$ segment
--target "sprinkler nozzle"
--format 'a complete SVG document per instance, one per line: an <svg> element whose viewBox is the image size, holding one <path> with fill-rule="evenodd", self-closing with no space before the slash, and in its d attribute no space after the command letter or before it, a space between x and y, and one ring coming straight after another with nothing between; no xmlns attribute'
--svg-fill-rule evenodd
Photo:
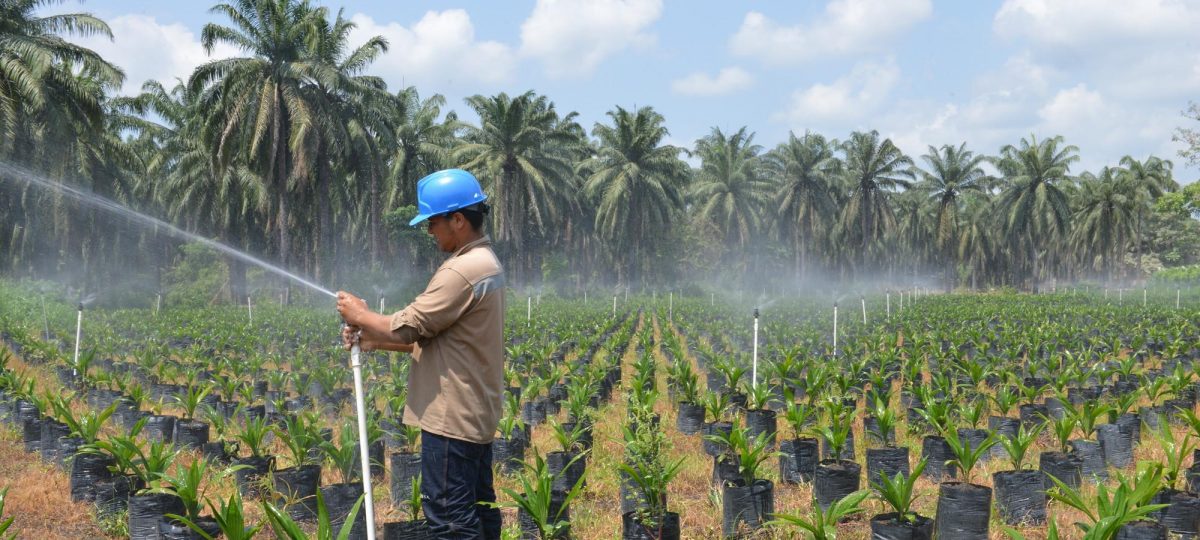
<svg viewBox="0 0 1200 540"><path fill-rule="evenodd" d="M84 308L84 306L83 302L79 302L77 306L77 310L81 312Z"/></svg>
<svg viewBox="0 0 1200 540"><path fill-rule="evenodd" d="M753 316L755 319L759 318L759 308L755 307L757 308L754 309Z"/></svg>

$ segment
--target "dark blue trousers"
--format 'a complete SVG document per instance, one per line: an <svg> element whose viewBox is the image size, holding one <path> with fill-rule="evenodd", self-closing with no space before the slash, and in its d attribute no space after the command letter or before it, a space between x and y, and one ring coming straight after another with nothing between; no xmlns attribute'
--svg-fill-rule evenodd
<svg viewBox="0 0 1200 540"><path fill-rule="evenodd" d="M437 538L448 540L499 540L501 536L501 514L499 510L478 503L496 501L492 473L492 450L490 444L477 444L422 431L421 447L422 471L421 491L423 511Z"/></svg>

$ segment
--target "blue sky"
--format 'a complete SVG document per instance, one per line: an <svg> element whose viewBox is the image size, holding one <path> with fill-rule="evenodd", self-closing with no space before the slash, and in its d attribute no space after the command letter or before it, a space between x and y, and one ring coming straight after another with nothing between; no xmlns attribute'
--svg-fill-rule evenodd
<svg viewBox="0 0 1200 540"><path fill-rule="evenodd" d="M1024 136L1060 136L1080 147L1082 160L1073 173L1115 164L1127 153L1140 159L1152 154L1174 160L1179 180L1192 182L1200 172L1184 166L1170 137L1177 127L1200 128L1179 113L1200 96L1200 0L1003 0L981 1L863 0L744 2L705 0L516 0L442 2L324 2L333 9L341 8L359 24L356 44L376 33L389 39L391 51L371 68L394 88L414 84L423 96L442 94L461 117L472 118L462 100L469 95L532 90L548 96L562 112L577 111L588 130L615 107L652 106L665 117L672 144L690 147L715 126L730 132L746 125L765 150L806 129L843 140L852 130L877 129L916 158L931 145L966 143L977 152L992 153ZM122 91L135 92L143 80L185 77L195 65L208 60L198 41L203 24L224 19L208 13L208 1L88 0L81 7L109 21L116 39L84 41L126 70L129 80ZM213 56L236 55L239 51L221 48ZM81 6L68 2L57 9L78 10Z"/></svg>

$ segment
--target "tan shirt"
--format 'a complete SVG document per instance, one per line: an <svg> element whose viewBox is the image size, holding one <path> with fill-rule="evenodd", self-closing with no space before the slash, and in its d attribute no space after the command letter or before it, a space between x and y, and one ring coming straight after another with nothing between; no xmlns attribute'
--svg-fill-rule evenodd
<svg viewBox="0 0 1200 540"><path fill-rule="evenodd" d="M426 431L452 438L483 444L493 441L502 411L503 359L504 272L491 247L490 239L486 236L462 247L445 261L433 275L424 292L403 309L392 316L391 327L393 332L405 326L414 329L419 337L415 344L408 380L408 394L403 421Z"/></svg>

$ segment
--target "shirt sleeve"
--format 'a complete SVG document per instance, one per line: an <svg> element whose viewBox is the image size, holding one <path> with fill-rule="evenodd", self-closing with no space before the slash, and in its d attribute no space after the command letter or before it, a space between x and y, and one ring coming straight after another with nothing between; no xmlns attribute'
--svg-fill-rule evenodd
<svg viewBox="0 0 1200 540"><path fill-rule="evenodd" d="M473 298L473 289L468 281L454 269L444 268L434 274L425 290L403 309L392 316L390 323L390 329L403 342L413 342L434 337L455 323L467 310Z"/></svg>

